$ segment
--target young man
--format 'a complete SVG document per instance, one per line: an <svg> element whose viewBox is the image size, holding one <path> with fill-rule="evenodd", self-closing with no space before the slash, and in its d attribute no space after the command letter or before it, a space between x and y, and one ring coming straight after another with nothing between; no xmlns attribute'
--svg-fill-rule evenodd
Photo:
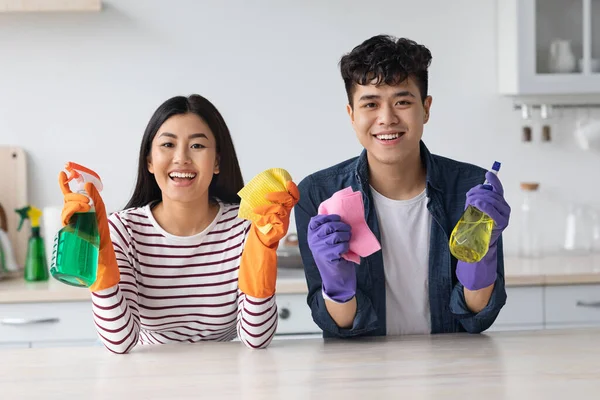
<svg viewBox="0 0 600 400"><path fill-rule="evenodd" d="M498 177L479 167L431 154L421 140L424 124L429 120L432 98L428 93L428 69L432 55L427 48L410 40L381 35L370 38L342 58L340 66L348 98L347 111L358 139L365 149L360 156L308 176L299 185L301 195L295 211L300 247L309 289L308 300L314 321L323 329L325 337L337 336L422 334L465 331L479 333L490 327L506 301L501 233L508 224L510 208L503 197L503 189ZM317 215L318 205L338 191L349 186L362 193L367 224L380 242L382 249L361 260L360 266L341 257L348 250L351 228L336 215ZM488 252L481 261L471 264L459 261L451 255L448 244L450 233L467 205L473 205L490 215L495 222ZM487 177L492 187L481 187Z"/></svg>

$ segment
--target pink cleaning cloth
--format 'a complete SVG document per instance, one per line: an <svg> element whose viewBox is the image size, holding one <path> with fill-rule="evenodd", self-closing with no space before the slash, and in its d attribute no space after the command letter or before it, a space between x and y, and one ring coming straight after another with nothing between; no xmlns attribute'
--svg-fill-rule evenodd
<svg viewBox="0 0 600 400"><path fill-rule="evenodd" d="M360 257L366 257L381 249L380 244L375 236L368 226L364 216L364 205L361 191L354 192L350 186L335 193L328 199L322 202L318 209L318 214L336 214L340 216L342 221L351 226L352 235L349 244L349 251L341 256L342 258L360 265Z"/></svg>

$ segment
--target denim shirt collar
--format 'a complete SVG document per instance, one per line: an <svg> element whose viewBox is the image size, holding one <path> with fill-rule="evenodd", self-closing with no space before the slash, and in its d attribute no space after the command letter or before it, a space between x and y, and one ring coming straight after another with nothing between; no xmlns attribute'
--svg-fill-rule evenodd
<svg viewBox="0 0 600 400"><path fill-rule="evenodd" d="M436 162L422 140L420 142L420 149L421 161L425 167L426 171L426 182L428 193L430 188L441 191L440 182L441 181L440 172ZM363 193L367 192L369 181L369 172L367 154L366 148L363 150L356 162L355 175L362 190L363 190Z"/></svg>

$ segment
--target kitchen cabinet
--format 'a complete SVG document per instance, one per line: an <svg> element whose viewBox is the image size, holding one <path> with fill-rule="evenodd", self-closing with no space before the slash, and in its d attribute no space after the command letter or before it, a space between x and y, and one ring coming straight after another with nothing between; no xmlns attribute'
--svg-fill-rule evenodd
<svg viewBox="0 0 600 400"><path fill-rule="evenodd" d="M590 284L588 285L580 285L550 286L545 288L545 324L546 328L563 328L593 326L600 326L600 285L596 284Z"/></svg>
<svg viewBox="0 0 600 400"><path fill-rule="evenodd" d="M0 12L42 12L87 11L89 12L100 11L102 7L102 0L0 0Z"/></svg>
<svg viewBox="0 0 600 400"><path fill-rule="evenodd" d="M316 333L321 333L321 329L312 321L311 311L306 301L306 294L285 294L281 295L277 295L277 301L279 316L278 325L276 335L298 335Z"/></svg>
<svg viewBox="0 0 600 400"><path fill-rule="evenodd" d="M95 327L92 314L90 301L86 301L34 303L12 303L0 304L0 347L39 347L88 346L100 344ZM306 295L297 293L285 293L277 295L279 319L276 337L283 336L290 338L305 337L322 333L320 329L312 320L310 310L306 303Z"/></svg>
<svg viewBox="0 0 600 400"><path fill-rule="evenodd" d="M25 343L32 347L43 342L57 342L68 343L93 342L97 340L97 335L89 301L75 302L27 303L0 304L0 344Z"/></svg>
<svg viewBox="0 0 600 400"><path fill-rule="evenodd" d="M29 348L30 346L31 345L27 342L22 342L10 343L12 342L4 343L0 342L0 350L4 348Z"/></svg>
<svg viewBox="0 0 600 400"><path fill-rule="evenodd" d="M525 286L523 287L507 287L507 302L501 311L493 325L489 330L492 331L544 329L544 287L540 286Z"/></svg>
<svg viewBox="0 0 600 400"><path fill-rule="evenodd" d="M582 327L600 326L600 284L577 284L575 285L561 285L522 287L507 288L507 302L490 331L509 330L574 328Z"/></svg>
<svg viewBox="0 0 600 400"><path fill-rule="evenodd" d="M518 96L541 95L571 95L600 93L600 0L498 0L497 5L497 13L498 89L501 94Z"/></svg>

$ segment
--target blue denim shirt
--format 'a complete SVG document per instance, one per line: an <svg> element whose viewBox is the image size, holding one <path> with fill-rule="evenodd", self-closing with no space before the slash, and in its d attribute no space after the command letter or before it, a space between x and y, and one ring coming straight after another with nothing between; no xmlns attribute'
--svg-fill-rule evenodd
<svg viewBox="0 0 600 400"><path fill-rule="evenodd" d="M506 301L502 237L498 242L497 278L493 292L487 306L477 315L469 310L464 297L462 284L457 280L456 273L457 260L451 255L448 244L450 233L464 211L467 190L485 181L485 170L479 167L431 154L422 141L420 147L422 161L426 169L426 192L428 199L427 207L432 216L429 255L429 293L432 333L468 332L478 333L490 328ZM352 327L347 329L339 328L330 316L326 308L322 294L322 281L307 242L308 225L311 217L316 216L319 204L338 191L349 186L362 192L367 223L377 238L381 240L377 217L370 188L366 150L359 156L308 176L299 183L300 199L294 210L296 220L299 244L309 291L307 299L314 321L323 331L324 337L380 336L386 334L386 294L383 255L381 250L361 260L360 266L356 265L357 283L357 311Z"/></svg>

